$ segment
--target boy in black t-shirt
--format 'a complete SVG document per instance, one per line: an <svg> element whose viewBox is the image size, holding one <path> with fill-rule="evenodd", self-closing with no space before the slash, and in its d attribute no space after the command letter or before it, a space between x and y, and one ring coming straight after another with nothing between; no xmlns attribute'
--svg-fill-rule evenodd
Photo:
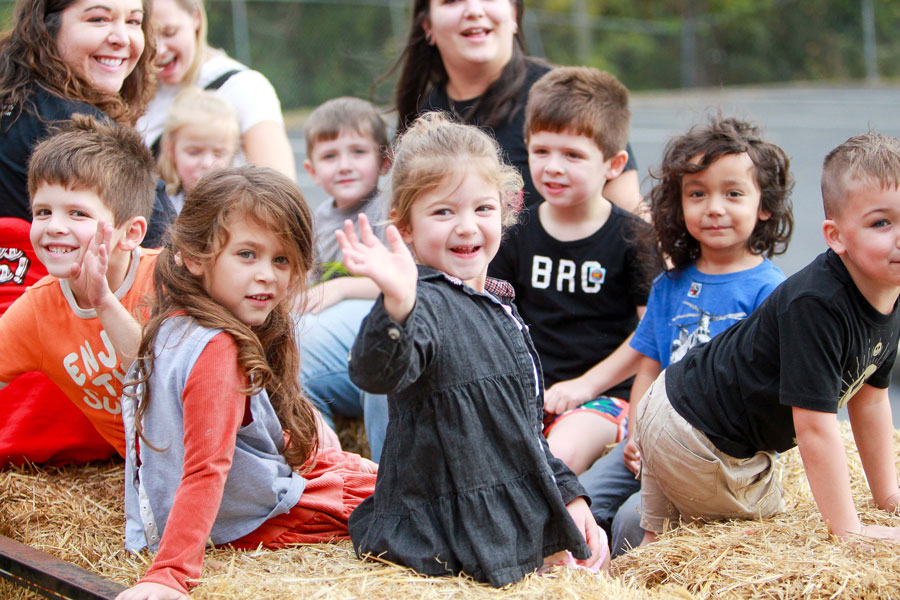
<svg viewBox="0 0 900 600"><path fill-rule="evenodd" d="M515 288L516 304L530 331L540 358L545 384L545 410L553 416L562 415L547 429L550 450L578 475L593 463L607 445L620 440L624 432L629 385L615 385L634 374L637 354L625 345L625 355L617 351L633 332L647 301L635 255L633 228L645 223L610 203L603 195L604 184L621 173L629 157L625 151L630 121L627 89L611 74L584 67L559 67L547 73L532 86L526 108L525 132L531 177L543 200L521 218L521 223L510 232L489 268L489 275L509 281ZM618 366L600 370L594 366L607 358Z"/></svg>
<svg viewBox="0 0 900 600"><path fill-rule="evenodd" d="M836 414L846 404L861 459L875 503L881 509L894 512L900 500L893 448L893 426L887 388L898 348L900 277L900 140L872 133L854 137L827 154L823 168L822 188L826 217L823 228L828 250L778 287L752 315L669 367L649 389L631 423L642 458L641 484L644 543L654 541L670 519L762 518L782 510L781 487L773 471L777 453L798 446L815 501L831 532L840 538L855 534L900 540L900 528L860 524L852 497L849 472Z"/></svg>

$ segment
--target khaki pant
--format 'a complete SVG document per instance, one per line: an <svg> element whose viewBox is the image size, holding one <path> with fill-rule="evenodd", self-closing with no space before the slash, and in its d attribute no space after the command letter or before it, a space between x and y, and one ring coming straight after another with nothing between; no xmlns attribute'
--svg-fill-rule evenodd
<svg viewBox="0 0 900 600"><path fill-rule="evenodd" d="M674 522L679 518L685 521L739 518L748 519L770 516L784 509L780 481L775 472L776 453L761 451L746 459L735 458L717 449L703 433L691 425L674 410L666 395L664 370L639 403L634 437L642 456L641 474L641 526L646 530L662 534L668 521Z"/></svg>

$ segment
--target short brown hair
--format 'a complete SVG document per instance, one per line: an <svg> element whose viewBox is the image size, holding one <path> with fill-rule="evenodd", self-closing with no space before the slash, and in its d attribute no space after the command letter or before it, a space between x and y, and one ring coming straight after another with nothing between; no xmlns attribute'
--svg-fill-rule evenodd
<svg viewBox="0 0 900 600"><path fill-rule="evenodd" d="M338 138L342 131L352 130L362 135L370 135L378 146L381 158L387 156L389 145L386 125L377 108L370 102L355 97L339 97L325 102L316 108L309 116L304 126L304 133L307 149L307 154L310 158L315 144L322 141L329 141Z"/></svg>
<svg viewBox="0 0 900 600"><path fill-rule="evenodd" d="M155 198L157 177L153 157L140 136L134 129L81 114L74 114L70 122L58 128L56 133L37 145L29 161L28 190L32 199L39 186L47 184L94 191L113 215L115 228L136 216L142 216L149 220Z"/></svg>
<svg viewBox="0 0 900 600"><path fill-rule="evenodd" d="M825 213L828 218L838 215L849 187L854 183L885 188L900 188L900 139L872 132L852 137L831 151L824 160L821 185Z"/></svg>
<svg viewBox="0 0 900 600"><path fill-rule="evenodd" d="M607 72L588 67L559 67L550 71L539 79L530 90L526 107L525 134L526 140L533 133L544 131L559 133L568 131L591 138L607 160L626 147L629 133L631 113L628 104L628 90L616 77Z"/></svg>

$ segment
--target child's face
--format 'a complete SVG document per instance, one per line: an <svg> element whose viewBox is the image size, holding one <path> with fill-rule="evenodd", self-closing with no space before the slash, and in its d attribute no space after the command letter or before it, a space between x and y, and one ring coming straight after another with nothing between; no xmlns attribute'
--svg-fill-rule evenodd
<svg viewBox="0 0 900 600"><path fill-rule="evenodd" d="M886 291L891 292L900 285L900 189L892 188L884 189L878 185L857 183L848 186L840 203L840 213L825 221L824 228L827 243L842 259L858 288L872 303L873 295Z"/></svg>
<svg viewBox="0 0 900 600"><path fill-rule="evenodd" d="M748 253L747 242L754 230L758 220L766 220L770 215L761 208L761 192L756 180L754 163L747 153L722 155L705 169L697 173L682 175L682 205L685 224L691 236L699 242L702 256L713 259L712 254L728 257L742 258ZM692 158L692 162L698 162L703 158L699 155Z"/></svg>
<svg viewBox="0 0 900 600"><path fill-rule="evenodd" d="M202 279L205 288L210 297L233 313L240 321L251 327L261 325L280 302L285 299L291 280L292 273L286 250L280 241L267 229L245 215L231 217L228 222L230 234L228 241L211 264L202 265L186 259L185 264L192 274Z"/></svg>
<svg viewBox="0 0 900 600"><path fill-rule="evenodd" d="M86 189L71 189L55 184L42 184L37 189L32 200L32 213L33 219L30 231L30 240L38 258L46 267L50 274L60 278L69 278L73 264L81 264L86 249L96 234L99 222L114 223L113 215L95 191ZM114 249L125 234L126 224L113 230L112 248ZM109 259L111 264L120 259L117 253L111 253Z"/></svg>
<svg viewBox="0 0 900 600"><path fill-rule="evenodd" d="M623 167L628 155L623 152L608 159L592 139L586 136L567 132L538 131L530 134L528 142L529 165L533 182L540 195L552 206L562 209L576 207L601 196L606 181L618 175Z"/></svg>
<svg viewBox="0 0 900 600"><path fill-rule="evenodd" d="M324 189L334 200L336 207L340 209L351 208L371 195L377 187L379 175L386 171L387 162L383 158L373 137L351 130L345 130L340 133L336 139L316 142L309 158L304 164L315 183Z"/></svg>
<svg viewBox="0 0 900 600"><path fill-rule="evenodd" d="M399 228L405 242L410 245L418 262L442 271L463 280L478 291L483 291L487 268L499 248L502 227L501 204L498 189L476 172L469 171L464 177L450 177L438 188L418 196L410 207L408 223Z"/></svg>
<svg viewBox="0 0 900 600"><path fill-rule="evenodd" d="M177 130L174 139L170 141L170 149L176 172L181 180L184 191L189 192L193 189L203 176L212 171L228 167L232 164L237 148L237 140L234 134L215 127L207 127L198 125L186 125Z"/></svg>

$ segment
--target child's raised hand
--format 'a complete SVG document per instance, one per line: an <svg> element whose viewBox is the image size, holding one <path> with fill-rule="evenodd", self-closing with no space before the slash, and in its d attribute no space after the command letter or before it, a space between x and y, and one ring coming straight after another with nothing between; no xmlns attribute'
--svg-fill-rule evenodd
<svg viewBox="0 0 900 600"><path fill-rule="evenodd" d="M601 535L598 525L587 503L582 497L579 497L568 504L566 508L578 529L583 533L587 544L591 552L591 557L584 561L580 561L585 567L590 568L594 566L605 554L608 558L608 552L604 552L602 545L606 543L605 536ZM605 564L600 567L605 569Z"/></svg>
<svg viewBox="0 0 900 600"><path fill-rule="evenodd" d="M91 307L95 308L102 302L112 295L107 278L109 252L112 242L113 226L109 223L99 220L96 233L86 249L80 263L74 263L71 268L70 275L70 280L75 287L82 290Z"/></svg>
<svg viewBox="0 0 900 600"><path fill-rule="evenodd" d="M142 582L120 593L115 600L189 600L189 597L177 590L161 584L150 582Z"/></svg>
<svg viewBox="0 0 900 600"><path fill-rule="evenodd" d="M390 248L385 247L372 231L365 214L359 214L359 238L356 234L352 222L347 220L342 231L338 229L335 233L343 254L343 264L352 275L369 277L374 281L384 296L385 309L395 322L402 323L410 313L414 304L418 273L416 265L397 228L393 224L387 227L385 235Z"/></svg>

